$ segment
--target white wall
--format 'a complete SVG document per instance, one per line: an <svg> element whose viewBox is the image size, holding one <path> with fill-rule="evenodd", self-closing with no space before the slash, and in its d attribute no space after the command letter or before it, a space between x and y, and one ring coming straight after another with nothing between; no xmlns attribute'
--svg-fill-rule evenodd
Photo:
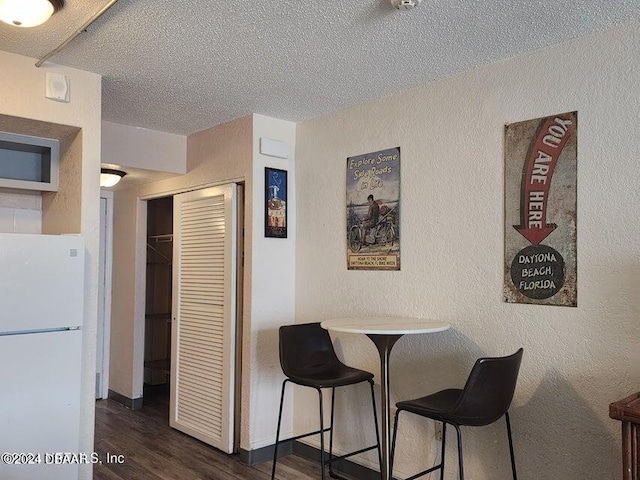
<svg viewBox="0 0 640 480"><path fill-rule="evenodd" d="M187 136L179 135L103 121L102 126L102 139L101 162L104 163L150 170L182 174L186 173L186 146Z"/></svg>
<svg viewBox="0 0 640 480"><path fill-rule="evenodd" d="M295 123L253 114L253 221L251 315L251 354L249 362L250 419L248 423L249 443L241 446L248 451L273 444L275 435L281 383L283 379L279 363L278 326L295 323L295 257L296 235L296 174L294 154L295 148L296 127ZM288 171L287 212L288 231L286 239L264 237L265 218L264 214L265 184L264 170L266 166ZM291 151L290 158L283 159L260 154L260 141L262 137L288 143ZM292 397L287 398L287 413L284 418L282 435L285 439L291 433L293 412Z"/></svg>
<svg viewBox="0 0 640 480"><path fill-rule="evenodd" d="M640 27L637 20L620 28L508 60L298 124L296 157L299 225L297 230L296 315L298 323L340 316L386 313L450 321L454 329L440 334L401 338L392 355L392 401L412 398L451 386L462 386L475 357L508 354L523 346L525 351L518 388L511 411L519 476L531 479L617 479L620 475L619 423L608 418L608 404L638 390L640 378L640 295L640 225L637 218L640 207L638 155L640 151L640 59ZM574 110L578 110L578 308L504 304L501 298L503 275L503 133L505 124ZM402 272L346 271L345 168L347 156L401 146L402 190L401 230ZM466 429L465 458L469 478L476 480L510 478L505 430L502 422L486 429ZM406 476L433 464L438 450L431 422L404 419L400 429L396 474ZM337 410L339 449L361 446L370 421L365 388L338 396L342 406ZM338 352L350 364L378 373L378 358L372 342L363 337L342 334L336 338ZM296 431L316 427L315 399L302 393L296 395ZM455 438L449 440L448 475L456 476ZM373 454L362 462L377 465Z"/></svg>
<svg viewBox="0 0 640 480"><path fill-rule="evenodd" d="M86 243L85 320L83 327L83 354L80 446L82 451L93 452L96 335L97 313L99 238L99 175L100 153L101 79L99 75L47 63L41 68L35 68L36 59L24 57L0 51L0 114L82 128L81 137L78 141L80 146L81 167L73 172L79 177L75 182L81 191L81 200L75 209L67 213L79 226ZM69 77L71 86L71 103L62 103L44 99L45 73L51 71L63 73ZM91 466L82 466L81 479L91 479Z"/></svg>

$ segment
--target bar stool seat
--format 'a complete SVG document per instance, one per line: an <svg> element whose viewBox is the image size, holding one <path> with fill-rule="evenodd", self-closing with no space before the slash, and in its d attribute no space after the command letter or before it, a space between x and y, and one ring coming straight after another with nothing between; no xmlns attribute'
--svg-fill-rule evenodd
<svg viewBox="0 0 640 480"><path fill-rule="evenodd" d="M495 415L485 416L472 416L454 412L453 408L459 401L464 391L461 389L447 389L427 396L408 401L402 401L397 403L397 409L407 411L422 416L431 418L435 417L444 422L454 424L469 426L483 426L497 421L502 415L495 417Z"/></svg>
<svg viewBox="0 0 640 480"><path fill-rule="evenodd" d="M292 374L288 377L293 383L314 388L324 388L346 386L372 380L374 376L372 373L343 365L331 365L328 369L318 365L319 368L311 368L307 374L303 376L300 374Z"/></svg>
<svg viewBox="0 0 640 480"><path fill-rule="evenodd" d="M347 366L340 361L335 353L329 333L317 323L280 326L279 333L280 363L284 374L287 378L283 381L278 418L271 479L275 479L279 445L285 440L280 440L280 431L286 384L290 382L299 385L316 389L319 395L319 406L320 430L296 436L286 440L295 440L313 435L320 434L321 466L321 478L325 480L325 464L329 465L331 478L341 478L332 469L333 462L377 448L379 460L381 453L374 390L373 373ZM367 381L370 387L377 444L337 457L333 457L333 448L335 388L353 385ZM332 388L330 427L324 429L322 388ZM327 430L330 434L329 459L325 461L324 434Z"/></svg>

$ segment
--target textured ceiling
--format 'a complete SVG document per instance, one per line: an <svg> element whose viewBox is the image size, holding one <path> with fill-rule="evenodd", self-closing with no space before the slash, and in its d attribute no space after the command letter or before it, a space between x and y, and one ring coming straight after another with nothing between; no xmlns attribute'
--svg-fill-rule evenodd
<svg viewBox="0 0 640 480"><path fill-rule="evenodd" d="M295 122L508 57L598 31L640 15L640 0L574 0L560 3L556 0L424 0L419 8L403 12L395 11L386 0L252 0L120 0L104 16L50 61L103 74L103 120L176 133L187 134L255 112ZM38 58L50 51L105 4L108 0L66 0L66 7L43 26L32 29L19 29L0 24L0 49Z"/></svg>

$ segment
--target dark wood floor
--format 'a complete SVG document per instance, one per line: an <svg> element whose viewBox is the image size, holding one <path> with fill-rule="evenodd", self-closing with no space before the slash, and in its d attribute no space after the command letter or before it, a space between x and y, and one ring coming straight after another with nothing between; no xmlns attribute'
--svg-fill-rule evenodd
<svg viewBox="0 0 640 480"><path fill-rule="evenodd" d="M95 449L102 463L94 465L94 480L265 480L270 478L271 462L249 467L241 463L237 455L227 455L168 426L168 400L165 394L148 399L145 395L145 405L141 410L132 411L111 400L101 400L96 402L96 416ZM320 474L317 464L292 455L279 459L277 476L278 480L309 480L319 478ZM123 455L124 463L106 463L107 453L111 455Z"/></svg>

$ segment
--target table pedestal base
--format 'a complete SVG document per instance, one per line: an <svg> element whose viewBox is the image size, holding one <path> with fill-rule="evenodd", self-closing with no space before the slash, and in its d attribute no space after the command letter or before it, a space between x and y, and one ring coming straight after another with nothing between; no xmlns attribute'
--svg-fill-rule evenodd
<svg viewBox="0 0 640 480"><path fill-rule="evenodd" d="M402 336L410 334L421 334L441 332L451 328L447 323L426 321L418 318L396 317L350 317L322 321L322 327L328 330L336 332L366 334L376 346L379 352L381 369L382 436L381 449L381 476L383 480L390 480L390 434L391 428L389 386L389 359L391 351L394 345Z"/></svg>
<svg viewBox="0 0 640 480"><path fill-rule="evenodd" d="M382 433L381 448L382 452L381 477L384 480L390 480L390 434L391 430L389 382L389 361L391 350L395 344L402 335L366 334L376 346L378 350L380 358L381 376L381 400L382 422Z"/></svg>

